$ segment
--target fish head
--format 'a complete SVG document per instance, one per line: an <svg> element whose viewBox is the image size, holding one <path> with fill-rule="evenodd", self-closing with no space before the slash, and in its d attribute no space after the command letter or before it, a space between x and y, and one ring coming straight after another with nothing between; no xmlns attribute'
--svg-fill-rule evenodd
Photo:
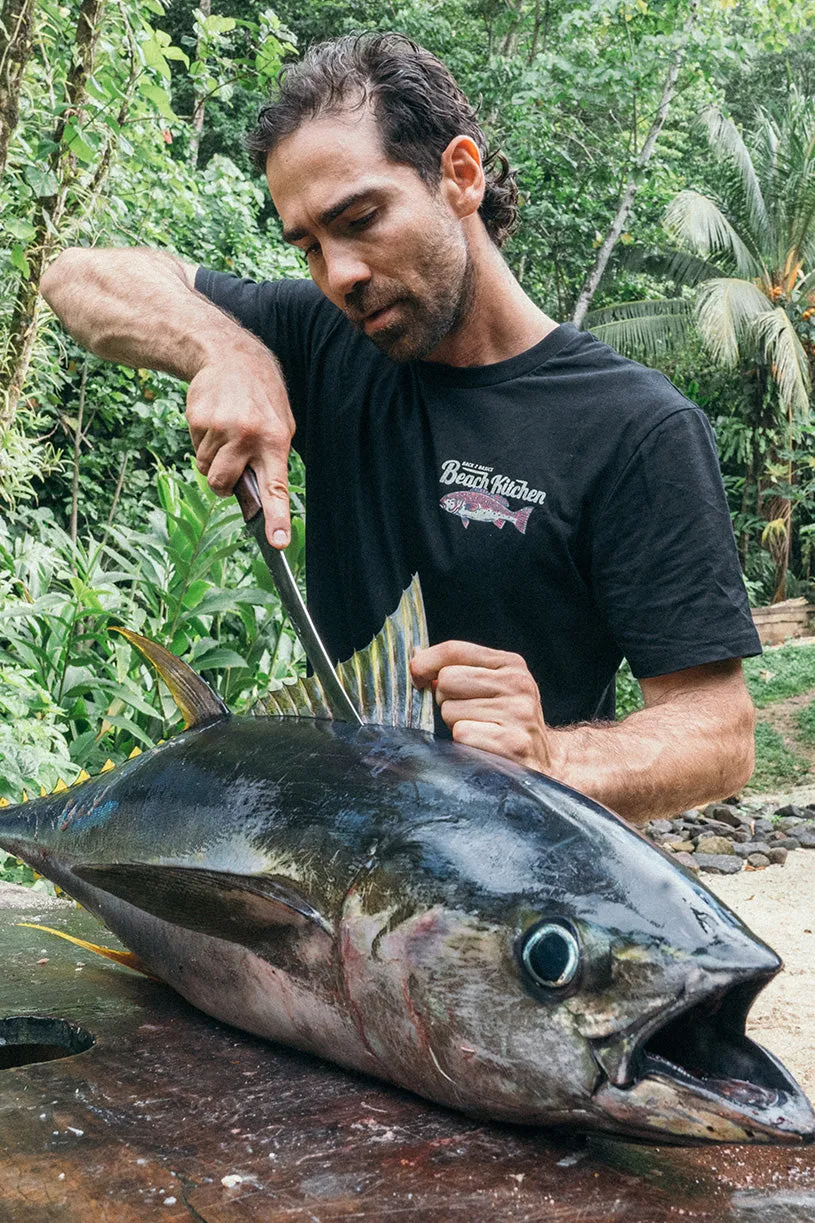
<svg viewBox="0 0 815 1223"><path fill-rule="evenodd" d="M440 503L443 508L450 513L454 514L458 514L467 507L466 494L461 492L452 492L444 495L441 499Z"/></svg>
<svg viewBox="0 0 815 1223"><path fill-rule="evenodd" d="M364 961L368 984L355 990L358 1009L383 1061L400 1065L399 1080L466 1112L516 1121L589 1129L655 1142L794 1141L815 1136L815 1118L805 1096L784 1067L745 1035L745 1019L754 997L781 968L779 957L696 879L612 813L550 779L491 759L489 776L471 771L462 807L413 826L409 836L393 843L365 882L359 882L346 907L347 973L352 984Z"/></svg>

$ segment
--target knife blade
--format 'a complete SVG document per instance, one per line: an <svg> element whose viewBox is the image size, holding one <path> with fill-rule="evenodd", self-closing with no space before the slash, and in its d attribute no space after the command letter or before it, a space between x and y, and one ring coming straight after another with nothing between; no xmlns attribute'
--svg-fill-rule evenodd
<svg viewBox="0 0 815 1223"><path fill-rule="evenodd" d="M251 467L247 467L233 490L243 515L247 531L255 540L274 581L284 611L290 619L314 672L322 685L328 703L337 719L363 725L362 718L344 688L333 663L311 618L299 590L284 552L273 547L267 540L264 515L255 474Z"/></svg>

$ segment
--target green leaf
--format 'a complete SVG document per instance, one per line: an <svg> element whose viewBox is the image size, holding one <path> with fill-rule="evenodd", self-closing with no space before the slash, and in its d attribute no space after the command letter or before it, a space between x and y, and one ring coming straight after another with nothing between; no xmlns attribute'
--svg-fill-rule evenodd
<svg viewBox="0 0 815 1223"><path fill-rule="evenodd" d="M177 120L178 116L174 112L166 90L159 86L143 79L139 84L140 91L145 98L153 104L162 117L172 120Z"/></svg>
<svg viewBox="0 0 815 1223"><path fill-rule="evenodd" d="M18 269L27 280L30 274L30 266L25 254L25 249L21 244L15 243L12 248L10 257L12 265Z"/></svg>
<svg viewBox="0 0 815 1223"><path fill-rule="evenodd" d="M206 33L210 35L220 35L231 31L236 28L237 21L233 18L213 14L206 17L201 24Z"/></svg>
<svg viewBox="0 0 815 1223"><path fill-rule="evenodd" d="M11 218L6 218L4 222L5 229L14 237L25 243L29 243L33 238L36 232L36 228L27 221Z"/></svg>
<svg viewBox="0 0 815 1223"><path fill-rule="evenodd" d="M24 174L26 181L33 191L35 195L41 198L45 198L55 195L59 189L59 182L53 171L37 164L27 165Z"/></svg>
<svg viewBox="0 0 815 1223"><path fill-rule="evenodd" d="M196 669L203 671L204 670L220 669L230 667L240 667L245 668L247 665L245 659L234 650L218 646L196 657L193 648L193 656Z"/></svg>

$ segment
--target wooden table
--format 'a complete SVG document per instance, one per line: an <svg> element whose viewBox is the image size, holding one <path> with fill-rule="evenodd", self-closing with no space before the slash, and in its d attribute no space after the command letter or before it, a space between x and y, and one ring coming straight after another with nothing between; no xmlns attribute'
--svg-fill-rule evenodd
<svg viewBox="0 0 815 1223"><path fill-rule="evenodd" d="M544 1223L805 1223L815 1222L815 1148L672 1149L576 1138L555 1139L543 1132L475 1122L398 1090L252 1038L211 1021L163 987L46 934L16 925L32 919L111 946L112 940L86 912L0 884L0 1021L11 1016L56 1016L89 1031L96 1040L88 1052L0 1071L0 1223L202 1223L327 1223L334 1220Z"/></svg>

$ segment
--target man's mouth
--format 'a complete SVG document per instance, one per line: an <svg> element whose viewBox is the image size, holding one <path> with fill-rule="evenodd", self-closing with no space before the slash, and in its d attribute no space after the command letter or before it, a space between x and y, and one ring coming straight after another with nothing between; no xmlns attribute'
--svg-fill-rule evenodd
<svg viewBox="0 0 815 1223"><path fill-rule="evenodd" d="M368 313L361 319L361 324L368 335L372 331L378 330L380 327L388 325L393 319L395 313L399 305L399 299L385 306Z"/></svg>

